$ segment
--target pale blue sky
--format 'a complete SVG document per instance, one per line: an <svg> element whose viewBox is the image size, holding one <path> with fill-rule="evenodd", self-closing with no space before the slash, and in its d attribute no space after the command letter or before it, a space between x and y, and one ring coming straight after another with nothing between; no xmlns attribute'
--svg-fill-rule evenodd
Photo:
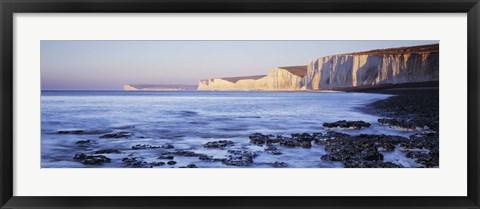
<svg viewBox="0 0 480 209"><path fill-rule="evenodd" d="M274 67L283 66L306 65L315 59L322 56L375 49L438 43L438 41L41 41L41 78L43 90L113 90L122 89L124 84L197 84L200 79L219 77L259 75L265 74Z"/></svg>

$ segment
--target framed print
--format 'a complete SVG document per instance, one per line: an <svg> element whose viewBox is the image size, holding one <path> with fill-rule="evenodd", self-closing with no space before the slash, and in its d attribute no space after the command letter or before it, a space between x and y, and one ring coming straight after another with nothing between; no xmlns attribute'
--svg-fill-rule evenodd
<svg viewBox="0 0 480 209"><path fill-rule="evenodd" d="M408 2L342 1L336 2L320 1L180 1L40 1L2 1L2 60L1 197L2 208L211 208L372 208L478 208L478 15L478 1L418 1Z"/></svg>

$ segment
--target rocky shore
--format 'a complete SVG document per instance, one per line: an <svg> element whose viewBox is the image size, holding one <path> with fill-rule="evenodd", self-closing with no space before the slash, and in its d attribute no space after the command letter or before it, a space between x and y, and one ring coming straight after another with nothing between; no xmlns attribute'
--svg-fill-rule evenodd
<svg viewBox="0 0 480 209"><path fill-rule="evenodd" d="M111 131L85 130L59 130L52 134L76 136L90 136L88 140L76 140L73 146L78 147L78 152L72 154L70 160L82 164L86 167L106 167L110 164L116 163L122 167L131 168L153 168L157 167L198 168L206 167L210 164L232 167L258 167L259 163L263 167L279 168L300 167L286 160L285 151L296 150L320 154L311 155L314 161L324 161L340 163L344 168L399 168L406 167L400 162L389 160L387 156L393 153L400 153L402 157L414 162L416 166L406 166L413 167L435 168L439 166L439 99L438 88L422 88L418 89L401 89L377 90L373 93L382 93L394 95L386 99L376 101L357 110L378 116L378 122L374 123L357 120L349 120L348 115L342 120L325 122L320 125L324 128L312 133L292 133L288 136L259 133L253 133L239 142L227 139L212 140L200 142L196 148L184 148L174 143L143 143L146 136L141 136L134 132L134 126L117 128ZM355 134L355 131L372 129L372 126L383 126L387 128L405 131L412 134L408 136L377 134ZM121 143L115 144L115 140L127 140L132 142L128 147ZM256 161L263 156L269 156L270 161L264 162ZM144 156L146 152L150 154L154 153L154 158Z"/></svg>

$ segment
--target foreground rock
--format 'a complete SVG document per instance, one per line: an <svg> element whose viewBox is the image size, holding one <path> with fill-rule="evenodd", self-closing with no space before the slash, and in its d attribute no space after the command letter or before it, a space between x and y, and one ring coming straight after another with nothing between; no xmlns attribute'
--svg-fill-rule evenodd
<svg viewBox="0 0 480 209"><path fill-rule="evenodd" d="M352 136L344 134L339 134L335 132L330 132L326 134L332 137L322 142L325 147L325 151L329 152L328 154L321 156L321 160L336 161L343 162L346 168L366 168L379 167L383 168L400 167L402 166L391 163L383 163L383 156L378 150L388 151L392 151L395 149L395 145L401 143L408 141L408 139L400 136L378 135L371 135L363 134L356 136Z"/></svg>
<svg viewBox="0 0 480 209"><path fill-rule="evenodd" d="M178 168L199 168L194 164L189 164L186 166L182 166Z"/></svg>
<svg viewBox="0 0 480 209"><path fill-rule="evenodd" d="M393 93L397 95L384 100L377 101L370 104L363 110L368 112L390 118L388 119L379 119L379 123L386 124L390 126L398 127L406 129L423 130L410 136L408 140L397 144L400 148L407 152L407 157L414 159L418 163L428 168L434 168L439 166L439 93L438 88L431 88L429 89L397 90L385 93ZM419 149L423 151L418 152Z"/></svg>
<svg viewBox="0 0 480 209"><path fill-rule="evenodd" d="M84 164L87 165L100 165L106 163L110 163L111 161L111 159L105 156L101 155L91 155L81 154L77 154L72 158L75 160L79 161Z"/></svg>
<svg viewBox="0 0 480 209"><path fill-rule="evenodd" d="M135 157L131 158L123 158L122 161L125 167L140 168L151 168L154 166L152 165L151 165L145 161L144 161L140 158Z"/></svg>
<svg viewBox="0 0 480 209"><path fill-rule="evenodd" d="M128 132L123 131L121 132L113 133L109 134L105 134L99 137L102 138L128 138L134 135L132 134L134 133Z"/></svg>
<svg viewBox="0 0 480 209"><path fill-rule="evenodd" d="M272 164L273 167L278 168L288 167L288 164L284 162L278 162L278 161Z"/></svg>
<svg viewBox="0 0 480 209"><path fill-rule="evenodd" d="M342 120L331 123L323 123L323 126L327 128L337 128L352 129L356 129L367 128L371 126L371 124L363 121L351 121Z"/></svg>
<svg viewBox="0 0 480 209"><path fill-rule="evenodd" d="M147 149L156 149L162 147L160 146L155 145L143 144L137 144L133 146L130 148L134 150Z"/></svg>
<svg viewBox="0 0 480 209"><path fill-rule="evenodd" d="M145 161L140 157L133 157L131 158L123 158L122 161L125 167L138 168L151 168L165 165L165 163L163 162L155 162L149 163Z"/></svg>
<svg viewBox="0 0 480 209"><path fill-rule="evenodd" d="M117 149L101 149L103 150L96 151L95 154L117 154L122 153Z"/></svg>
<svg viewBox="0 0 480 209"><path fill-rule="evenodd" d="M235 150L228 150L228 154L229 152L231 154L227 156L227 158L222 160L222 163L226 165L244 167L251 166L253 162L253 159L258 155L254 152L250 151L246 149L237 149Z"/></svg>
<svg viewBox="0 0 480 209"><path fill-rule="evenodd" d="M298 134L294 134L290 135L293 137L286 137L279 135L278 134L275 138L273 135L264 135L260 133L255 133L249 136L250 142L250 143L258 145L276 145L277 144L284 147L288 147L292 148L297 147L307 148L311 148L311 143L317 135L309 135L308 133ZM270 149L274 149L271 146L270 147Z"/></svg>
<svg viewBox="0 0 480 209"><path fill-rule="evenodd" d="M224 140L220 140L218 141L206 142L208 143L204 144L205 149L206 148L224 148L228 146L233 146L234 144L234 142L232 141Z"/></svg>
<svg viewBox="0 0 480 209"><path fill-rule="evenodd" d="M388 125L389 127L407 131L412 131L424 129L425 126L423 126L424 124L417 121L413 121L404 119L398 119L380 118L382 119L378 119L378 122L383 125Z"/></svg>
<svg viewBox="0 0 480 209"><path fill-rule="evenodd" d="M83 135L87 135L102 134L110 132L110 131L93 130L88 131L82 130L61 130L56 133L58 134L66 134Z"/></svg>

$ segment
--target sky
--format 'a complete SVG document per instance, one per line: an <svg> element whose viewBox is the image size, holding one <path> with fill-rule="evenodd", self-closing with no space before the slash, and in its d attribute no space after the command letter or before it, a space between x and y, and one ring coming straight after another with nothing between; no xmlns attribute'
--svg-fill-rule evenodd
<svg viewBox="0 0 480 209"><path fill-rule="evenodd" d="M378 49L439 43L436 41L83 41L43 40L41 44L41 78L42 90L121 90L124 84L186 84L197 85L199 80L211 78L257 75L267 74L274 67L302 65L307 65L315 59L329 55Z"/></svg>

